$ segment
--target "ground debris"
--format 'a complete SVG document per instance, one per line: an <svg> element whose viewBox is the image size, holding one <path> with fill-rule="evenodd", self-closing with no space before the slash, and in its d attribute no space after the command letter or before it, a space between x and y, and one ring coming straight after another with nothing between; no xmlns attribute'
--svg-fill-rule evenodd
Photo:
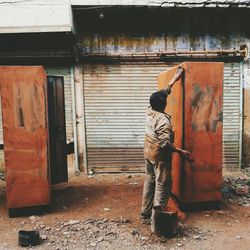
<svg viewBox="0 0 250 250"><path fill-rule="evenodd" d="M242 177L230 177L224 178L223 186L222 187L222 191L224 200L229 201L227 202L238 204L242 206L250 206L250 178L246 176Z"/></svg>

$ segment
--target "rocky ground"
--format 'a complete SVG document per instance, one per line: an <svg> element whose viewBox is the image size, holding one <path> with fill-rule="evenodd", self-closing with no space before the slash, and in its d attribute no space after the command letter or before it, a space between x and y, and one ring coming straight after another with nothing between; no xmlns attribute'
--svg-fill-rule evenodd
<svg viewBox="0 0 250 250"><path fill-rule="evenodd" d="M99 175L91 177L77 176L72 176L69 183L55 187L53 191L51 211L46 213L24 217L8 218L6 208L4 184L0 192L0 249L21 249L18 245L17 236L19 230L39 230L41 240L40 245L31 248L38 249L192 249L245 249L249 249L250 237L250 200L249 193L250 179L246 174L238 172L237 176L233 175L225 178L222 190L223 194L223 199L220 210L213 210L190 212L186 214L186 219L179 222L178 236L171 239L159 238L151 234L150 225L141 224L139 217L142 188L143 175Z"/></svg>

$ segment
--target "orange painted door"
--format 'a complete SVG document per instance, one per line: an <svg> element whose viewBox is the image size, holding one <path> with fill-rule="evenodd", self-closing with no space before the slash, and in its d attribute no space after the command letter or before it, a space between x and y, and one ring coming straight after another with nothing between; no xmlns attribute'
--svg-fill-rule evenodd
<svg viewBox="0 0 250 250"><path fill-rule="evenodd" d="M173 186L172 191L182 202L187 203L209 201L216 201L221 199L222 171L222 102L223 74L224 68L223 63L201 62L186 62L181 65L185 71L183 77L176 83L168 100L167 112L169 112L172 117L173 126L175 131L175 142L176 146L181 147L191 152L194 160L193 162L183 161L175 152L173 158ZM171 70L162 73L159 78L159 88L163 88L175 73L176 67Z"/></svg>
<svg viewBox="0 0 250 250"><path fill-rule="evenodd" d="M0 81L3 119L4 144L4 148L7 176L6 184L7 196L7 202L8 208L16 208L45 205L49 203L50 199L50 189L48 135L46 93L46 76L43 67L37 66L4 66L0 68Z"/></svg>

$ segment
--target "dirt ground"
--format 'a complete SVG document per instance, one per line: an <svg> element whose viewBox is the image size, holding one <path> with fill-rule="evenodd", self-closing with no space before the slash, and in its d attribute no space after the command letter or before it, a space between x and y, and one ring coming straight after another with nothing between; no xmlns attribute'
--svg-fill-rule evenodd
<svg viewBox="0 0 250 250"><path fill-rule="evenodd" d="M81 175L77 176L73 175L68 183L55 187L53 191L51 210L44 214L27 217L9 218L7 213L4 187L0 191L0 249L21 249L18 245L18 231L23 229L25 230L38 229L43 239L40 245L32 248L37 249L143 249L188 249L193 250L214 249L218 250L223 249L249 249L250 239L250 207L243 206L232 203L226 198L223 199L220 210L188 212L185 220L179 222L179 233L175 238L169 239L158 238L150 233L150 225L141 224L139 217L140 211L143 180L143 175L97 175L93 177L88 177Z"/></svg>

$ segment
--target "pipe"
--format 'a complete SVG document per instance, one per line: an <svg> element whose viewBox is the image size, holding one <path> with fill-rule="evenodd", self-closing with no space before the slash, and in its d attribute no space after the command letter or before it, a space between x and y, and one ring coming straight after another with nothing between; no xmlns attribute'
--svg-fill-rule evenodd
<svg viewBox="0 0 250 250"><path fill-rule="evenodd" d="M114 52L104 53L83 53L81 56L84 58L103 59L107 58L114 59L153 59L176 58L180 57L189 58L208 58L231 57L240 57L244 58L248 55L247 48L248 47L244 47L244 49L238 49L240 50L235 49L221 50L223 49L215 50L181 50L167 51L151 52L147 52L121 53Z"/></svg>
<svg viewBox="0 0 250 250"><path fill-rule="evenodd" d="M241 62L240 65L240 122L239 127L240 125L239 134L239 169L241 169L243 165L242 160L242 149L243 149L242 145L243 139L243 115L244 111L243 110L243 62Z"/></svg>
<svg viewBox="0 0 250 250"><path fill-rule="evenodd" d="M74 146L74 167L76 175L78 172L79 174L78 154L78 149L77 145L78 143L77 136L76 119L76 108L75 95L74 72L74 68L72 65L70 69L71 80L71 84L72 102L72 106L73 124L73 128Z"/></svg>
<svg viewBox="0 0 250 250"><path fill-rule="evenodd" d="M82 66L80 65L75 65L74 68L75 89L75 94L76 116L75 114L76 120L76 128L77 140L78 154L78 158L79 170L85 172L87 175L87 166L86 147L85 130L84 109L83 85L82 70Z"/></svg>

